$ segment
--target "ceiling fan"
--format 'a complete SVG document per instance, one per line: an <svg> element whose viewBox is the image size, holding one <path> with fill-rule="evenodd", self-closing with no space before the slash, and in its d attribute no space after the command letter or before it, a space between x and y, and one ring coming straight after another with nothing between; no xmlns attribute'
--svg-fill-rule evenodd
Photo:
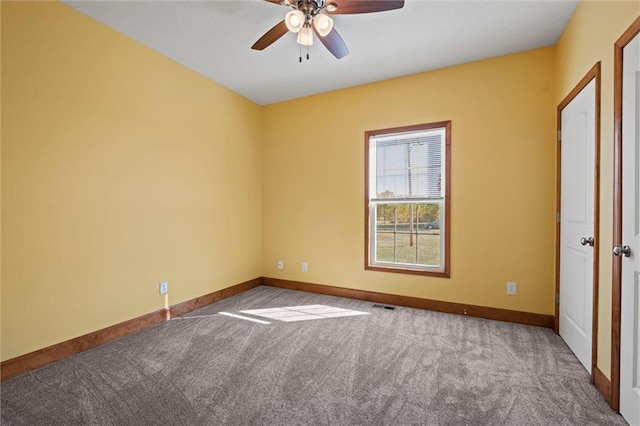
<svg viewBox="0 0 640 426"><path fill-rule="evenodd" d="M342 38L333 26L333 19L327 15L370 13L399 9L404 6L404 0L264 0L270 3L278 4L292 8L286 15L284 19L264 34L261 38L257 40L251 48L255 50L263 50L280 38L289 31L297 34L297 40L298 44L306 46L312 45L314 32L316 34L324 46L338 59L347 55L349 51Z"/></svg>

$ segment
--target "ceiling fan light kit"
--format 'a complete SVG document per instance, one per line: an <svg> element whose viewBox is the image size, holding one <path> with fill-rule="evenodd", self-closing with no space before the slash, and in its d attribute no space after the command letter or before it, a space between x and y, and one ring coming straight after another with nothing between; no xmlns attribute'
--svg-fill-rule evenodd
<svg viewBox="0 0 640 426"><path fill-rule="evenodd" d="M297 43L304 46L309 46L313 45L313 34L310 26L306 25L298 32L297 41Z"/></svg>
<svg viewBox="0 0 640 426"><path fill-rule="evenodd" d="M313 22L315 29L319 36L324 37L328 35L332 31L334 22L333 19L328 16L324 14L317 14L314 19Z"/></svg>
<svg viewBox="0 0 640 426"><path fill-rule="evenodd" d="M285 22L287 27L289 31L295 33L299 32L302 28L305 22L305 17L303 13L299 10L292 10L285 15Z"/></svg>
<svg viewBox="0 0 640 426"><path fill-rule="evenodd" d="M349 51L342 38L334 27L334 20L326 14L347 14L370 13L399 9L404 6L404 0L335 0L330 1L324 0L264 0L268 2L292 8L285 16L283 20L268 31L251 47L255 50L263 50L288 32L297 33L297 43L306 46L311 46L313 42L313 33L317 35L324 46L338 59L347 55Z"/></svg>

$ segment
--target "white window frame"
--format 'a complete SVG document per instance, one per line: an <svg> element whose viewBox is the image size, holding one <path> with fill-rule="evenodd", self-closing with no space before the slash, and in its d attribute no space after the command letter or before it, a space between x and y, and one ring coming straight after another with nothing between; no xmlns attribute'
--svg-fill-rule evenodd
<svg viewBox="0 0 640 426"><path fill-rule="evenodd" d="M441 122L431 123L365 132L366 181L365 192L365 269L370 270L405 273L443 277L450 277L450 210L451 188L450 180L451 158L450 148L451 130L451 122L446 120ZM435 194L427 188L428 195L424 193L419 196L412 196L410 187L408 196L379 198L376 187L377 177L377 143L392 140L413 139L418 137L433 136L441 136L441 171L439 175L439 193ZM400 204L414 205L431 204L439 204L440 210L439 222L440 238L439 263L435 265L418 264L418 244L416 240L416 263L405 263L398 261L376 260L377 234L382 233L377 227L377 205L398 205ZM416 239L420 237L420 233L409 230L405 232L397 230L397 221L393 220L394 228L390 233L394 235L394 258L395 256L395 242L398 235L405 235L414 234ZM419 229L419 224L415 224L415 229Z"/></svg>

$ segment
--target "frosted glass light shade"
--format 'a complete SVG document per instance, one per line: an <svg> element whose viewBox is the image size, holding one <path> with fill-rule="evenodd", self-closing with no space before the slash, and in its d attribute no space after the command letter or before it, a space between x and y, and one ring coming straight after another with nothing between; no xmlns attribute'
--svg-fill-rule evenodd
<svg viewBox="0 0 640 426"><path fill-rule="evenodd" d="M333 25L333 19L323 14L319 14L314 17L313 24L316 30L320 36L324 37L332 31Z"/></svg>
<svg viewBox="0 0 640 426"><path fill-rule="evenodd" d="M298 32L297 41L299 44L309 46L313 44L313 34L312 30L310 26L305 26Z"/></svg>
<svg viewBox="0 0 640 426"><path fill-rule="evenodd" d="M285 15L285 23L289 31L296 33L300 31L304 25L305 21L305 17L303 13L299 10L292 10Z"/></svg>

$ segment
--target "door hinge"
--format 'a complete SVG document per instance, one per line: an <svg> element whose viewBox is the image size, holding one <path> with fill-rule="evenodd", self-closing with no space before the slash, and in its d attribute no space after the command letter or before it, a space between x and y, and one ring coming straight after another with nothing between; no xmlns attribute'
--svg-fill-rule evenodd
<svg viewBox="0 0 640 426"><path fill-rule="evenodd" d="M561 137L562 133L561 130L558 130L557 135L557 141L560 142L561 142Z"/></svg>
<svg viewBox="0 0 640 426"><path fill-rule="evenodd" d="M560 212L557 212L556 215L556 222L559 223L561 222L561 216Z"/></svg>
<svg viewBox="0 0 640 426"><path fill-rule="evenodd" d="M556 293L555 296L555 303L558 304L559 304L560 300L559 297L559 293Z"/></svg>

